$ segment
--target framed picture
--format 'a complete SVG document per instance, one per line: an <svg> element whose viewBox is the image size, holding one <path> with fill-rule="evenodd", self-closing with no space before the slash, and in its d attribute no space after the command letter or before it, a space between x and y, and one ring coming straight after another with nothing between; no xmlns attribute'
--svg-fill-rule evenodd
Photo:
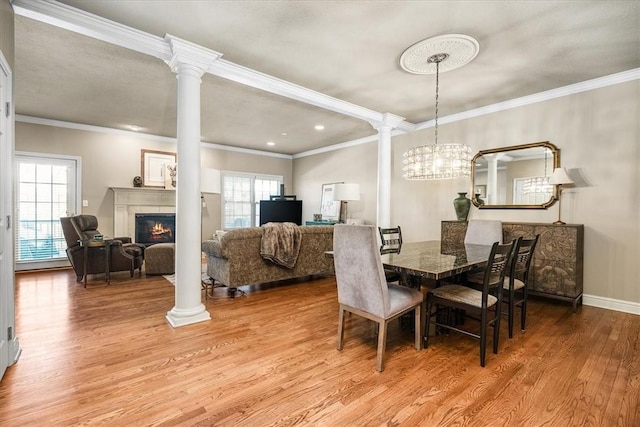
<svg viewBox="0 0 640 427"><path fill-rule="evenodd" d="M165 187L165 179L167 168L166 166L170 164L173 165L177 163L177 157L176 153L141 149L141 167L142 185L146 187Z"/></svg>
<svg viewBox="0 0 640 427"><path fill-rule="evenodd" d="M476 185L475 187L474 194L479 194L479 197L484 198L486 197L486 185Z"/></svg>
<svg viewBox="0 0 640 427"><path fill-rule="evenodd" d="M334 183L322 184L321 210L322 220L325 221L339 221L341 212L341 208L342 202L338 200L334 200L335 189L335 185L341 182Z"/></svg>

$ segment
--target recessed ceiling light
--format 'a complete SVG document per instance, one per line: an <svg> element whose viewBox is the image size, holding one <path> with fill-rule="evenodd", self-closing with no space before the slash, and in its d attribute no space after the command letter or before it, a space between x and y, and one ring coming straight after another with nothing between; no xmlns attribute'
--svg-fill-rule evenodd
<svg viewBox="0 0 640 427"><path fill-rule="evenodd" d="M268 146L274 146L275 144L275 142L270 141L266 143Z"/></svg>
<svg viewBox="0 0 640 427"><path fill-rule="evenodd" d="M128 128L133 131L139 131L143 128L141 126L137 125L127 125Z"/></svg>
<svg viewBox="0 0 640 427"><path fill-rule="evenodd" d="M321 131L325 129L324 125L319 124L314 126L315 130L320 131Z"/></svg>
<svg viewBox="0 0 640 427"><path fill-rule="evenodd" d="M286 136L289 135L285 132L282 132L281 134L282 136Z"/></svg>

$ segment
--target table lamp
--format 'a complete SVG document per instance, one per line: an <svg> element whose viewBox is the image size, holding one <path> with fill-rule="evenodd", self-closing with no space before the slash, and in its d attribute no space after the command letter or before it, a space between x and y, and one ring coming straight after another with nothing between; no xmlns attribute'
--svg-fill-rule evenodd
<svg viewBox="0 0 640 427"><path fill-rule="evenodd" d="M344 218L340 218L341 222L345 222L348 217L347 212L347 205L348 201L355 201L360 200L360 189L359 184L351 183L340 183L335 185L334 200L338 200L345 203L345 209Z"/></svg>
<svg viewBox="0 0 640 427"><path fill-rule="evenodd" d="M561 220L561 196L563 185L573 184L574 182L568 175L565 168L555 168L553 173L549 180L549 184L556 185L558 186L558 220L552 224L557 225L563 225L566 223Z"/></svg>

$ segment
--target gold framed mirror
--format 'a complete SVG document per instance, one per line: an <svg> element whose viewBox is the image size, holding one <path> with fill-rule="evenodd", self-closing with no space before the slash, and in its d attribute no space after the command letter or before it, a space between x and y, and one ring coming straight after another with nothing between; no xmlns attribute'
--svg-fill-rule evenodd
<svg viewBox="0 0 640 427"><path fill-rule="evenodd" d="M549 141L541 142L484 150L479 151L472 160L471 178L471 199L474 205L481 209L545 209L553 205L559 196L557 186L548 184L548 180L551 176L555 168L560 167L560 150Z"/></svg>

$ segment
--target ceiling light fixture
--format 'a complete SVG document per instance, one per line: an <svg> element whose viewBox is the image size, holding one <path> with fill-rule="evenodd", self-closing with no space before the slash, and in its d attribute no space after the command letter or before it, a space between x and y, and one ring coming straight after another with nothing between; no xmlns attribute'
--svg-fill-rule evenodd
<svg viewBox="0 0 640 427"><path fill-rule="evenodd" d="M325 129L324 125L319 124L314 126L314 129L318 131L321 131Z"/></svg>
<svg viewBox="0 0 640 427"><path fill-rule="evenodd" d="M266 143L266 145L271 146L275 146L275 142L269 141Z"/></svg>
<svg viewBox="0 0 640 427"><path fill-rule="evenodd" d="M478 42L469 36L454 34L435 37L418 42L404 51L400 59L400 63L403 69L414 74L436 74L435 107L435 141L433 145L425 145L412 148L403 154L403 178L410 180L429 180L448 179L470 176L471 166L471 149L468 145L451 143L438 145L439 73L457 68L469 62L477 55L479 48Z"/></svg>
<svg viewBox="0 0 640 427"><path fill-rule="evenodd" d="M522 186L522 194L539 195L547 195L551 197L553 193L553 185L549 183L549 178L547 175L547 148L543 148L544 152L544 176L532 177L525 180Z"/></svg>

